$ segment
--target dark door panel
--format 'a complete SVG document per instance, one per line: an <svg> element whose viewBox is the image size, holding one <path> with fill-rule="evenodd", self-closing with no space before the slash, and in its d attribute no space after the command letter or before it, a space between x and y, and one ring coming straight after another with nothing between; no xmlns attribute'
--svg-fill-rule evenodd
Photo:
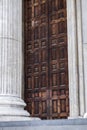
<svg viewBox="0 0 87 130"><path fill-rule="evenodd" d="M67 26L66 5L66 0L24 0L24 32L25 40L24 38L25 58L25 100L27 104L27 105L26 109L30 112L31 116L38 117L42 119L50 119L67 118L69 115L69 99L68 78L68 66L67 45Z"/></svg>

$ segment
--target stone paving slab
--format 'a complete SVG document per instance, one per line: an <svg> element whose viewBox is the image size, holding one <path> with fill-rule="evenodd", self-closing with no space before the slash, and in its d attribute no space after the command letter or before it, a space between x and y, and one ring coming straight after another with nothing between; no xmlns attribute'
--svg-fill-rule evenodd
<svg viewBox="0 0 87 130"><path fill-rule="evenodd" d="M9 122L0 122L0 130L87 130L87 119L69 119L67 120L46 120L42 121L44 120L34 121L25 121Z"/></svg>

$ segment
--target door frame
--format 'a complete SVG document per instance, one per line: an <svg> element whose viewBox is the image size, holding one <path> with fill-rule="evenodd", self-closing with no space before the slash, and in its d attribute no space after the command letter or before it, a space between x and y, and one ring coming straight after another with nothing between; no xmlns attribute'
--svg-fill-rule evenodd
<svg viewBox="0 0 87 130"><path fill-rule="evenodd" d="M81 12L82 14L81 9L82 11L81 4L81 0L77 1L79 0L67 0L67 28L68 44L68 67L69 83L69 97L70 113L70 118L77 118L79 116L83 116L85 111L84 108L85 108L84 97L85 97L84 94L85 94L84 89L84 78L83 67L84 69L83 64L83 54L82 37L82 17Z"/></svg>

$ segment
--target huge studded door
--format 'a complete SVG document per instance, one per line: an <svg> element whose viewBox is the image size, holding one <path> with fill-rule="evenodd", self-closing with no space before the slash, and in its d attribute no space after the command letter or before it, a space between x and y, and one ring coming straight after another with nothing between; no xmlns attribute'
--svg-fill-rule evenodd
<svg viewBox="0 0 87 130"><path fill-rule="evenodd" d="M25 58L25 100L27 104L27 105L26 109L30 112L31 116L38 117L42 119L48 119L67 118L69 115L69 99L68 78L68 69L67 42L67 26L66 5L66 0L24 0L24 33L25 39L24 37Z"/></svg>

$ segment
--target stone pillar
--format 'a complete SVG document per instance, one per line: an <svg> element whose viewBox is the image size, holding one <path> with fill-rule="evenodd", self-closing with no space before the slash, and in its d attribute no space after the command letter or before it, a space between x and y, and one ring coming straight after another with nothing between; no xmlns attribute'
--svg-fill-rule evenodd
<svg viewBox="0 0 87 130"><path fill-rule="evenodd" d="M70 118L79 118L83 117L83 116L85 112L85 103L86 99L85 96L87 92L86 92L84 80L85 79L84 72L84 53L85 52L87 52L87 49L84 51L83 43L83 31L82 25L84 25L86 29L86 27L82 20L82 1L83 1L85 6L86 1L82 0L67 0L67 20L68 38L68 57L69 65L68 63L69 69L69 91L70 107ZM86 62L87 60L87 55L86 57ZM86 32L85 34L84 36L86 36ZM85 18L87 18L86 16ZM87 21L86 19L85 21Z"/></svg>
<svg viewBox="0 0 87 130"><path fill-rule="evenodd" d="M76 16L77 20L76 18L77 22L77 38L78 50L77 48L78 54L78 73L79 77L78 75L79 79L79 116L82 117L83 117L83 116L85 112L85 95L84 97L85 93L85 89L84 78L84 66L83 62L84 64L83 53L83 45L82 30L82 5L81 1L84 1L82 0L76 0Z"/></svg>
<svg viewBox="0 0 87 130"><path fill-rule="evenodd" d="M25 104L23 100L22 99L22 86L23 88L22 79L22 64L23 66L22 59L22 20L22 0L0 0L0 120L23 120L27 119L29 120L28 116L29 116L28 112L24 110Z"/></svg>
<svg viewBox="0 0 87 130"><path fill-rule="evenodd" d="M76 15L76 0L67 0L67 26L68 34L67 32L68 38L68 58L69 74L69 93L70 109L70 118L78 118L79 114L79 92L78 85L79 87L78 80L78 50L77 35L77 30Z"/></svg>
<svg viewBox="0 0 87 130"><path fill-rule="evenodd" d="M85 93L84 91L85 106L85 110L84 114L85 112L84 117L87 118L87 12L86 14L87 6L87 0L81 0L82 9L81 7L82 15L82 38L83 42L82 40L83 44L83 57L84 61L83 59L84 63L83 61L84 67L84 89Z"/></svg>

